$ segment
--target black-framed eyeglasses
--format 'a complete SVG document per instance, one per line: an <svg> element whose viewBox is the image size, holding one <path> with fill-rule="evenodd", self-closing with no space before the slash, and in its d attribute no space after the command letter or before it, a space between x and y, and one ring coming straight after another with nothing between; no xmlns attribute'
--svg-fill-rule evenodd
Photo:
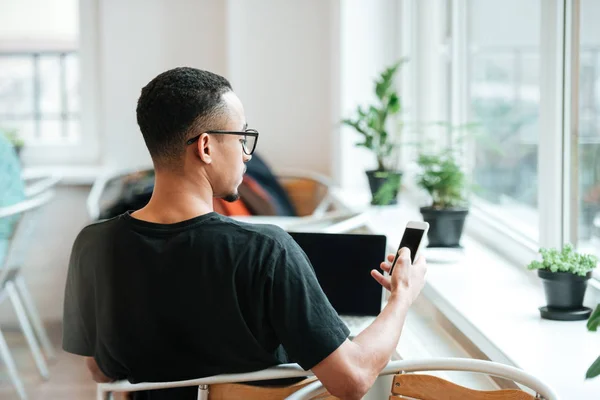
<svg viewBox="0 0 600 400"><path fill-rule="evenodd" d="M245 136L241 141L244 153L248 155L252 155L255 150L258 139L259 133L256 129L247 129L244 131L239 131L217 130L210 130L203 133L212 134L229 134L234 135ZM200 134L186 141L186 145L190 145L197 141L202 134Z"/></svg>

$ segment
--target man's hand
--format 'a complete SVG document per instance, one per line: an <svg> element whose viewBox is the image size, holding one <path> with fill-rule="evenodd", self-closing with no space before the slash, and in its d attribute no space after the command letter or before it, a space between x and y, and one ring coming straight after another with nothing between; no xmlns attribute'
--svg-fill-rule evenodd
<svg viewBox="0 0 600 400"><path fill-rule="evenodd" d="M385 276L377 270L371 270L372 277L384 287L391 292L391 296L401 296L412 304L419 294L424 286L427 267L426 261L424 257L420 257L416 260L415 264L411 264L411 254L409 248L403 248L398 252L399 256L391 276ZM395 255L391 254L387 256L388 261L381 263L381 269L386 272L390 272Z"/></svg>
<svg viewBox="0 0 600 400"><path fill-rule="evenodd" d="M391 296L383 310L371 325L364 330L352 341L347 340L336 350L312 369L315 374L332 395L342 398L355 399L361 399L375 381L378 375L390 359L392 353L396 347L410 306L418 296L424 285L427 266L424 258L420 257L415 264L411 265L409 249L404 248L399 251L399 256L391 276L383 276L379 271L373 270L371 274L382 286L391 291ZM381 269L389 273L395 255L388 255L388 261L381 264Z"/></svg>

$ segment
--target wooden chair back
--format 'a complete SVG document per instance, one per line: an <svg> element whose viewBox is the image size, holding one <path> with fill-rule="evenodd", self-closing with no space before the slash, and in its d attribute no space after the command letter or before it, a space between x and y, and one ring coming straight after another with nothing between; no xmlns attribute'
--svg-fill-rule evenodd
<svg viewBox="0 0 600 400"><path fill-rule="evenodd" d="M535 400L536 398L529 394L523 391L515 389L510 389L490 391L483 391L475 390L464 387L434 376L422 374L396 374L394 378L392 385L390 400L398 400L407 398L423 400L438 400L442 399L447 400Z"/></svg>
<svg viewBox="0 0 600 400"><path fill-rule="evenodd" d="M311 377L293 384L285 386L257 386L235 383L213 384L209 386L208 400L227 400L236 399L259 400L280 400L289 396L298 390L315 381L317 378ZM315 396L312 400L331 400L338 399L326 393Z"/></svg>
<svg viewBox="0 0 600 400"><path fill-rule="evenodd" d="M281 178L280 181L291 201L299 216L310 216L326 195L328 188L319 182L310 179L302 178Z"/></svg>

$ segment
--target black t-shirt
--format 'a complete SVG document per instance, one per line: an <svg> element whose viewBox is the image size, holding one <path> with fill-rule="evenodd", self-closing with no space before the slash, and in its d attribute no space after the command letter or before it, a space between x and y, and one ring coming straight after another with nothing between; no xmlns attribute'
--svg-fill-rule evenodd
<svg viewBox="0 0 600 400"><path fill-rule="evenodd" d="M308 371L342 345L349 332L321 290L307 256L286 232L276 226L241 223L213 212L174 224L159 224L138 220L126 213L113 219L88 226L79 234L73 246L66 285L64 311L63 348L68 352L94 358L102 371L109 377L133 382L185 380L225 373L249 372L288 362L296 362ZM175 393L148 392L135 398L195 398L198 388L188 388Z"/></svg>

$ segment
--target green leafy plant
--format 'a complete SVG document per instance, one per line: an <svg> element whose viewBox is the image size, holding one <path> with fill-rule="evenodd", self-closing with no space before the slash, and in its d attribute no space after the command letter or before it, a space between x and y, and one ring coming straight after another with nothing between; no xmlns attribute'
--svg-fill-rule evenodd
<svg viewBox="0 0 600 400"><path fill-rule="evenodd" d="M584 276L596 267L598 262L598 258L592 255L578 253L571 244L565 244L562 250L551 248L542 248L538 251L542 256L542 261L533 261L526 267L530 270L541 269L553 272L566 272L581 276Z"/></svg>
<svg viewBox="0 0 600 400"><path fill-rule="evenodd" d="M377 178L379 174L383 178L387 178L387 179L374 195L373 198L373 204L384 205L389 204L394 198L397 194L399 187L398 182L393 179L393 177L389 177L386 172L377 172L375 175Z"/></svg>
<svg viewBox="0 0 600 400"><path fill-rule="evenodd" d="M429 155L425 154L421 154L418 159L418 164L422 171L417 176L417 184L422 188L428 192L432 199L432 208L439 209L448 209L462 206L466 203L465 196L465 192L467 185L467 181L466 176L456 158L454 152L450 150L447 150L438 154Z"/></svg>
<svg viewBox="0 0 600 400"><path fill-rule="evenodd" d="M587 322L587 329L590 331L596 332L600 324L600 303L594 311L590 317ZM586 379L590 379L600 375L600 355L588 369L586 373Z"/></svg>
<svg viewBox="0 0 600 400"><path fill-rule="evenodd" d="M362 136L360 142L355 144L359 147L363 147L372 151L375 155L377 162L377 171L388 171L393 169L390 159L394 149L398 147L399 143L398 137L395 142L389 133L387 126L388 117L397 114L401 111L401 101L394 84L394 78L401 65L407 60L400 60L383 71L375 82L375 92L377 99L377 103L364 107L359 105L353 118L342 119L342 123L353 128Z"/></svg>

